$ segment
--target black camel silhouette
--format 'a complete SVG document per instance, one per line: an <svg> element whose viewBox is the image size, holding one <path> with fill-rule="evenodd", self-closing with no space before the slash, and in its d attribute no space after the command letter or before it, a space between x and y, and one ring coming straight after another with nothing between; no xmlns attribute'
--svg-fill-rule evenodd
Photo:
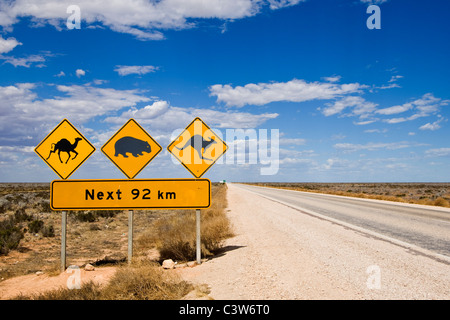
<svg viewBox="0 0 450 320"><path fill-rule="evenodd" d="M53 150L50 150L49 156L46 160L50 159L51 154L56 152L58 149L58 154L60 162L63 163L61 159L60 153L63 151L68 153L68 158L66 162L65 163L69 162L70 156L70 152L76 153L75 154L75 155L72 159L72 160L76 158L78 154L79 153L74 150L77 146L79 141L83 139L78 137L79 138L75 138L75 142L76 143L72 144L66 139L62 139L56 143L52 143Z"/></svg>

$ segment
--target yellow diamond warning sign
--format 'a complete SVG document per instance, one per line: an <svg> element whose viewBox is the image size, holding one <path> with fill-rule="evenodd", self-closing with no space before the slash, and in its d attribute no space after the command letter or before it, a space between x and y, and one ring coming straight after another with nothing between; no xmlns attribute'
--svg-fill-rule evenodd
<svg viewBox="0 0 450 320"><path fill-rule="evenodd" d="M167 148L167 149L176 159L180 161L187 170L197 178L199 178L225 153L228 148L225 142L204 123L201 119L197 117L185 129Z"/></svg>
<svg viewBox="0 0 450 320"><path fill-rule="evenodd" d="M67 179L96 149L66 118L35 148L35 152L63 179Z"/></svg>
<svg viewBox="0 0 450 320"><path fill-rule="evenodd" d="M130 119L126 124L121 127L117 132L101 149L104 154L131 180L163 149L134 119Z"/></svg>

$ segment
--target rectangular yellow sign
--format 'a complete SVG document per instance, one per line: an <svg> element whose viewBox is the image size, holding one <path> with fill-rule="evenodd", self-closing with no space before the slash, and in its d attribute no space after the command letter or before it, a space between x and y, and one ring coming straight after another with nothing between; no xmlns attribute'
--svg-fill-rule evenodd
<svg viewBox="0 0 450 320"><path fill-rule="evenodd" d="M51 183L50 205L53 210L97 210L102 209L106 210L173 209L199 209L208 208L211 203L211 183L209 179L138 179L134 180L56 180Z"/></svg>

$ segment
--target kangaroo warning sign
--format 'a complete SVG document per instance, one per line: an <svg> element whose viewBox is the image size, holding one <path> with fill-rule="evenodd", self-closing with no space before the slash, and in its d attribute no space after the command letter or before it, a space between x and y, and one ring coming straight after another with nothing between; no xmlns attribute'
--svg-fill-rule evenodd
<svg viewBox="0 0 450 320"><path fill-rule="evenodd" d="M199 178L225 153L228 148L225 142L206 125L201 119L197 117L185 129L167 148L167 149L194 177Z"/></svg>
<svg viewBox="0 0 450 320"><path fill-rule="evenodd" d="M47 135L41 143L35 148L35 152L63 179L66 179L97 149L65 118L51 133Z"/></svg>
<svg viewBox="0 0 450 320"><path fill-rule="evenodd" d="M131 119L119 129L104 145L101 149L104 154L130 179L133 179L163 148L133 119Z"/></svg>

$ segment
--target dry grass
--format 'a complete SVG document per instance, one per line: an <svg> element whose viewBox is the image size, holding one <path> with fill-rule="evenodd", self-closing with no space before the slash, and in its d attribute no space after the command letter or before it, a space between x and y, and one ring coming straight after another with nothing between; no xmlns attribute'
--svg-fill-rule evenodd
<svg viewBox="0 0 450 320"><path fill-rule="evenodd" d="M82 285L80 289L72 289L62 288L35 295L27 296L22 295L14 298L16 300L171 300L180 299L188 293L194 288L191 284L179 279L176 275L163 270L155 263L147 263L142 262L129 266L121 266L107 285L101 286L93 282L88 282Z"/></svg>
<svg viewBox="0 0 450 320"><path fill-rule="evenodd" d="M450 207L450 183L251 183L254 185L310 192L322 193L354 197L418 204L446 207Z"/></svg>
<svg viewBox="0 0 450 320"><path fill-rule="evenodd" d="M160 260L172 258L170 259L181 261L195 260L196 250L196 219L195 210L184 210L169 214L156 220L152 228L138 239L138 245L145 248L154 244L160 254ZM225 208L227 207L226 192L226 185L222 184L214 184L212 188L212 204L210 208L201 211L201 248L202 256L205 257L213 255L215 251L221 248L223 241L233 235L229 221L226 215Z"/></svg>

